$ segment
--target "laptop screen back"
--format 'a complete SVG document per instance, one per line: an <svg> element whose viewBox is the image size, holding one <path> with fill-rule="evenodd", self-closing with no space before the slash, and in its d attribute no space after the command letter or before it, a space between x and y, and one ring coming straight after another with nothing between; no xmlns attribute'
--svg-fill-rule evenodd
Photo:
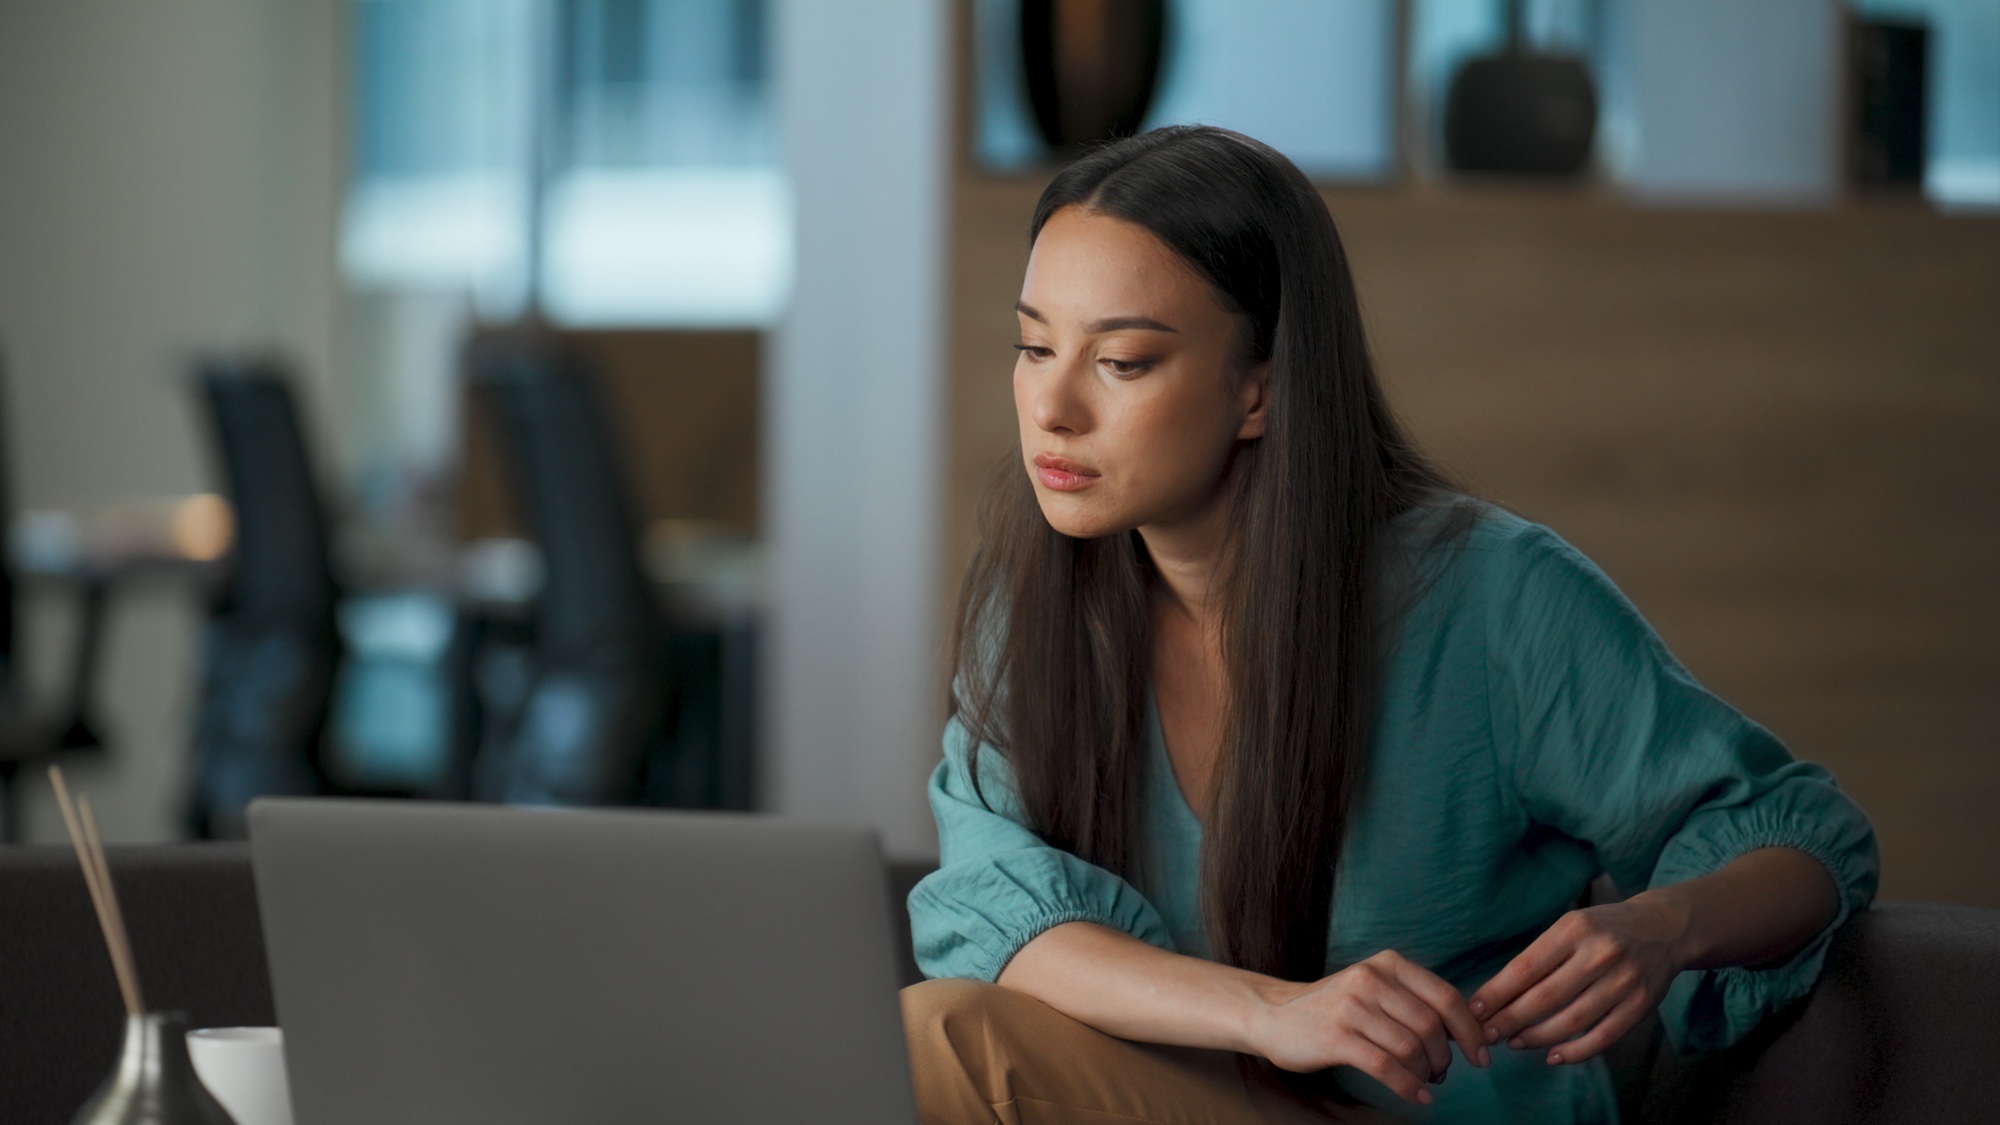
<svg viewBox="0 0 2000 1125"><path fill-rule="evenodd" d="M637 811L555 811L374 801L259 800L249 812L256 878L298 1125L510 1123L915 1121L900 1020L886 879L875 837L864 829L809 827L744 815Z"/></svg>

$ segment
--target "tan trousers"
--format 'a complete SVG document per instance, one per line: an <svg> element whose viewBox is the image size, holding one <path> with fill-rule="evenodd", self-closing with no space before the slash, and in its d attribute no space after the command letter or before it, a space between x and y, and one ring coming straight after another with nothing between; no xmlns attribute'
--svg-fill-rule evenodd
<svg viewBox="0 0 2000 1125"><path fill-rule="evenodd" d="M920 1119L925 1125L1128 1125L1137 1121L1165 1125L1216 1125L1247 1122L1275 1125L1325 1125L1325 1121L1392 1122L1374 1110L1354 1109L1332 1119L1296 1103L1273 1081L1268 1086L1246 1080L1231 1053L1136 1043L1101 1033L1024 994L978 981L939 979L903 988L901 998Z"/></svg>

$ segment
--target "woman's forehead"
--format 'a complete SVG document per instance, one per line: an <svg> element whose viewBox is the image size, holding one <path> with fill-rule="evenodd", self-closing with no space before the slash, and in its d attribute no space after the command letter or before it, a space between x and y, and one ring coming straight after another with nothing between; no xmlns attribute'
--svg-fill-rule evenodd
<svg viewBox="0 0 2000 1125"><path fill-rule="evenodd" d="M1021 300L1049 322L1098 320L1106 315L1148 317L1171 324L1179 320L1228 319L1206 283L1189 264L1144 226L1078 206L1069 206L1051 216L1037 236L1024 277Z"/></svg>

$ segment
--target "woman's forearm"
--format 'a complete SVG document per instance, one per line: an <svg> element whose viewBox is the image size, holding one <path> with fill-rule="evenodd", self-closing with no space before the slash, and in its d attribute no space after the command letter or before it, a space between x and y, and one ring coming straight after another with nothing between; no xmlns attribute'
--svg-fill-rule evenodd
<svg viewBox="0 0 2000 1125"><path fill-rule="evenodd" d="M1839 909L1839 889L1823 864L1805 852L1790 847L1768 847L1750 851L1710 875L1644 892L1634 899L1650 900L1670 912L1681 930L1676 958L1685 969L1707 969L1781 961L1793 954L1834 919Z"/></svg>
<svg viewBox="0 0 2000 1125"><path fill-rule="evenodd" d="M1252 1051L1254 1024L1283 982L1246 970L1165 951L1122 932L1092 923L1076 922L1052 927L1023 946L1002 971L998 983L1033 997L1076 1020L1111 1035L1144 1042L1248 1052Z"/></svg>
<svg viewBox="0 0 2000 1125"><path fill-rule="evenodd" d="M1416 1104L1432 1104L1426 1084L1442 1081L1452 1061L1453 1041L1476 1066L1491 1064L1478 1022L1454 986L1391 950L1313 982L1292 982L1158 949L1121 932L1084 922L1053 927L1024 946L1000 975L1000 984L1023 992L1095 1029L1126 1039L1260 1055L1286 1071L1311 1072L1335 1066L1354 1066Z"/></svg>

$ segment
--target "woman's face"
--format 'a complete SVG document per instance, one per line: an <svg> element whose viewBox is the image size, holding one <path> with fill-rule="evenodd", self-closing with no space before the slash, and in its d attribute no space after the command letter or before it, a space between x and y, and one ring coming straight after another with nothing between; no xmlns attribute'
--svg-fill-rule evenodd
<svg viewBox="0 0 2000 1125"><path fill-rule="evenodd" d="M1237 362L1238 318L1219 303L1210 285L1145 227L1071 205L1051 215L1035 241L1017 308L1020 339L1014 389L1022 453L1042 510L1054 529L1073 537L1094 537L1142 527L1173 527L1202 519L1220 500L1225 472L1236 443L1263 435L1267 364L1246 368Z"/></svg>

